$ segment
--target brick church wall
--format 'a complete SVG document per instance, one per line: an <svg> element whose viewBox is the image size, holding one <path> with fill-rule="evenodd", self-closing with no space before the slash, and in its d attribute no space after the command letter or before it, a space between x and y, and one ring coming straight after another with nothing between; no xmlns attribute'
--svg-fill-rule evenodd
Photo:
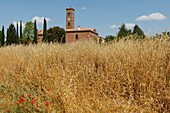
<svg viewBox="0 0 170 113"><path fill-rule="evenodd" d="M89 31L90 32L70 32L66 33L66 43L69 43L77 41L82 41L92 39L97 39L98 37L99 36L95 34ZM76 40L76 34L78 34L78 40Z"/></svg>

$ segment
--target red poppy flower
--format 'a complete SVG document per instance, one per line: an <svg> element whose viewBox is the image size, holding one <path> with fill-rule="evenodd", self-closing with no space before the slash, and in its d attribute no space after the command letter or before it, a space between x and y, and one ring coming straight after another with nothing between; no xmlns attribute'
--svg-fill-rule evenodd
<svg viewBox="0 0 170 113"><path fill-rule="evenodd" d="M46 102L46 105L49 106L49 102Z"/></svg>
<svg viewBox="0 0 170 113"><path fill-rule="evenodd" d="M49 91L49 89L46 90Z"/></svg>
<svg viewBox="0 0 170 113"><path fill-rule="evenodd" d="M35 111L37 108L38 107L35 107Z"/></svg>
<svg viewBox="0 0 170 113"><path fill-rule="evenodd" d="M9 109L8 113L12 112L10 111Z"/></svg>
<svg viewBox="0 0 170 113"><path fill-rule="evenodd" d="M26 101L29 101L29 99L26 99Z"/></svg>
<svg viewBox="0 0 170 113"><path fill-rule="evenodd" d="M63 81L63 79L60 80Z"/></svg>
<svg viewBox="0 0 170 113"><path fill-rule="evenodd" d="M34 100L34 98L31 99Z"/></svg>
<svg viewBox="0 0 170 113"><path fill-rule="evenodd" d="M19 96L20 100L22 97L23 96Z"/></svg>
<svg viewBox="0 0 170 113"><path fill-rule="evenodd" d="M19 105L21 103L18 102L15 104Z"/></svg>
<svg viewBox="0 0 170 113"><path fill-rule="evenodd" d="M18 102L21 102L21 100L18 100Z"/></svg>
<svg viewBox="0 0 170 113"><path fill-rule="evenodd" d="M20 101L25 102L25 100L23 99Z"/></svg>
<svg viewBox="0 0 170 113"><path fill-rule="evenodd" d="M21 96L24 97L24 95Z"/></svg>
<svg viewBox="0 0 170 113"><path fill-rule="evenodd" d="M35 99L34 102L36 101Z"/></svg>
<svg viewBox="0 0 170 113"><path fill-rule="evenodd" d="M24 108L24 106L21 107Z"/></svg>
<svg viewBox="0 0 170 113"><path fill-rule="evenodd" d="M31 101L31 104L34 104L34 101Z"/></svg>
<svg viewBox="0 0 170 113"><path fill-rule="evenodd" d="M31 95L27 95L30 97L31 97Z"/></svg>

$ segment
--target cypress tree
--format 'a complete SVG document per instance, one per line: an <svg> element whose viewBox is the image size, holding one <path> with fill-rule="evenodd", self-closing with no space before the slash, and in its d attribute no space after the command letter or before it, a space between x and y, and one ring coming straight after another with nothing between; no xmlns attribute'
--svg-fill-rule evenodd
<svg viewBox="0 0 170 113"><path fill-rule="evenodd" d="M46 42L47 40L47 26L46 19L44 17L44 21L43 32L43 42Z"/></svg>
<svg viewBox="0 0 170 113"><path fill-rule="evenodd" d="M20 21L20 39L22 39L22 21Z"/></svg>
<svg viewBox="0 0 170 113"><path fill-rule="evenodd" d="M18 30L18 21L17 23L17 39L19 43L19 41Z"/></svg>
<svg viewBox="0 0 170 113"><path fill-rule="evenodd" d="M2 28L2 35L1 42L1 46L4 46L5 42L4 40L5 38L4 29L4 25Z"/></svg>
<svg viewBox="0 0 170 113"><path fill-rule="evenodd" d="M34 26L34 39L33 41L36 45L37 43L37 28L36 21L35 19Z"/></svg>

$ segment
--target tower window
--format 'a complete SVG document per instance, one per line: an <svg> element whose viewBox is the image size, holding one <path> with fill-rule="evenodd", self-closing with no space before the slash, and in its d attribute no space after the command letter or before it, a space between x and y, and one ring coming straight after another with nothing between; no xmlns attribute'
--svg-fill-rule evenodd
<svg viewBox="0 0 170 113"><path fill-rule="evenodd" d="M71 12L68 12L68 17L71 17Z"/></svg>
<svg viewBox="0 0 170 113"><path fill-rule="evenodd" d="M75 39L78 40L78 34L76 34Z"/></svg>
<svg viewBox="0 0 170 113"><path fill-rule="evenodd" d="M68 27L70 27L70 22L68 22Z"/></svg>

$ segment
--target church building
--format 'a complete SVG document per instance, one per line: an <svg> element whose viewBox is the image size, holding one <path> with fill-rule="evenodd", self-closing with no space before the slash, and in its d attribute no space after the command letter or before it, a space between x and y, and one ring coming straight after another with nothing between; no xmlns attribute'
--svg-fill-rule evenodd
<svg viewBox="0 0 170 113"><path fill-rule="evenodd" d="M105 39L103 38L97 35L99 34L97 33L95 28L83 28L77 27L79 28L74 28L74 26L75 10L72 8L66 8L66 30L65 28L66 36L66 43L71 43L76 41L80 41L93 39L94 41L94 39L99 40L99 38Z"/></svg>
<svg viewBox="0 0 170 113"><path fill-rule="evenodd" d="M98 33L97 33L95 28L83 28L77 27L79 28L74 28L75 24L74 21L75 23L75 10L72 8L66 8L66 30L65 28L66 36L66 43L70 43L78 41L89 40L99 40L101 38L103 41L104 39L105 38L98 36ZM42 41L43 34L43 32L41 29L38 33L39 40L37 41L40 42Z"/></svg>

